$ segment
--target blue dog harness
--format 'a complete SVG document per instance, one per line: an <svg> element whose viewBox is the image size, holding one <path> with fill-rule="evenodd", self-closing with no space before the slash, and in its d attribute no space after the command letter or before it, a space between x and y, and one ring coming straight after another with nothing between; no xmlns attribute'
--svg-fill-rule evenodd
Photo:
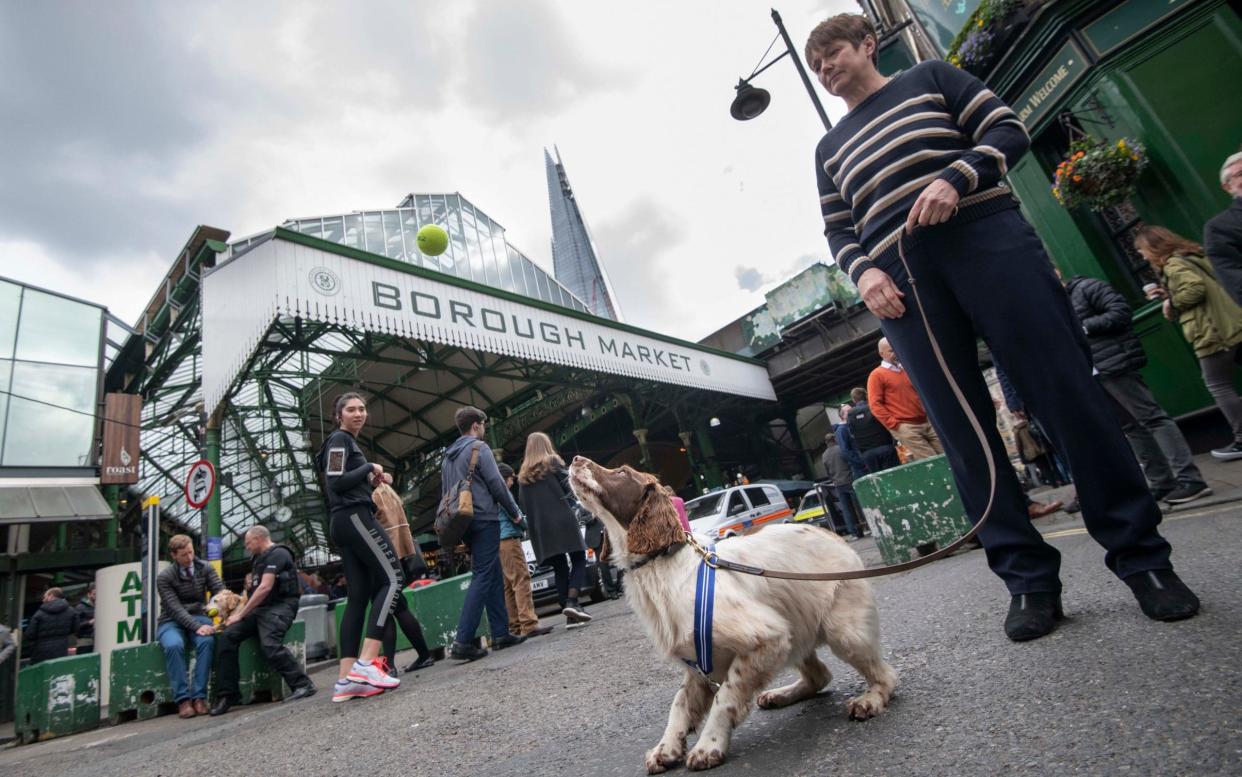
<svg viewBox="0 0 1242 777"><path fill-rule="evenodd" d="M714 544L706 544L707 556L701 560L697 576L695 598L693 637L696 657L693 661L684 659L687 664L705 677L709 676L713 669L712 656L712 633L715 575L716 574Z"/></svg>

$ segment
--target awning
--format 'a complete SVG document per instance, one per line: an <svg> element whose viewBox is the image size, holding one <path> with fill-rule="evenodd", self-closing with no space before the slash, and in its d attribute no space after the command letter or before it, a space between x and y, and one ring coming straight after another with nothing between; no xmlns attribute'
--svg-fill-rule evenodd
<svg viewBox="0 0 1242 777"><path fill-rule="evenodd" d="M51 485L47 486L0 486L0 525L110 519L113 515L112 509L94 485Z"/></svg>

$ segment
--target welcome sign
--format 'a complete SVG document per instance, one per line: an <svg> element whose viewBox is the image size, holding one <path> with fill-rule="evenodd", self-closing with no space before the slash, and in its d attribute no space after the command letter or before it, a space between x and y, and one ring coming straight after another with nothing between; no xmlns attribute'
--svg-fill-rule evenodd
<svg viewBox="0 0 1242 777"><path fill-rule="evenodd" d="M276 316L290 316L339 324L365 331L385 333L590 370L768 400L776 399L766 369L759 363L604 320L526 301L522 297L469 283L457 283L387 260L358 257L319 241L278 231L275 237L221 265L203 279L204 395L210 410L217 406Z"/></svg>

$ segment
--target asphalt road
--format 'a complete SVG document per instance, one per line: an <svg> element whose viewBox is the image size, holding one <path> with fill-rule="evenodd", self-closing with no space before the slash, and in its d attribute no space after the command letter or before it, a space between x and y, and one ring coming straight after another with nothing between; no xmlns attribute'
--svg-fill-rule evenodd
<svg viewBox="0 0 1242 777"><path fill-rule="evenodd" d="M1052 542L1062 551L1067 621L1050 637L1024 644L1011 644L1000 629L1008 598L977 550L875 583L887 653L902 679L888 713L862 724L846 720L843 700L861 690L861 678L829 654L824 656L836 676L828 692L787 710L756 711L737 731L728 762L712 774L817 775L1242 775L1242 588L1239 581L1242 508L1235 504L1175 513L1165 525L1180 573L1204 600L1201 616L1178 624L1154 623L1141 616L1127 588L1104 569L1101 549L1080 530L1060 527ZM405 680L397 692L337 706L329 702L330 672L315 676L322 693L305 702L239 708L223 718L182 721L171 716L0 752L0 774L17 775L457 775L640 775L644 751L659 738L681 671L657 658L624 601L592 607L595 622L584 629L556 632L468 665L445 662Z"/></svg>

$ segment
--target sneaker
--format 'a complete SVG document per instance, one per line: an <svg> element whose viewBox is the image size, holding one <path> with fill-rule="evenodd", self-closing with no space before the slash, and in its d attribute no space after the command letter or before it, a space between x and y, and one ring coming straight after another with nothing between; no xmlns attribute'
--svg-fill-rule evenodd
<svg viewBox="0 0 1242 777"><path fill-rule="evenodd" d="M1242 443L1235 443L1227 447L1219 449L1215 449L1211 451L1211 455L1218 459L1228 461L1242 458Z"/></svg>
<svg viewBox="0 0 1242 777"><path fill-rule="evenodd" d="M356 660L346 677L350 682L367 684L373 687L387 690L397 688L401 682L397 679L392 677L382 670L379 665L381 658L373 662L364 664L361 660Z"/></svg>
<svg viewBox="0 0 1242 777"><path fill-rule="evenodd" d="M1186 485L1178 487L1164 496L1163 501L1172 504L1181 504L1193 501L1200 498L1212 495L1213 493L1212 489L1205 484L1198 484L1196 485Z"/></svg>
<svg viewBox="0 0 1242 777"><path fill-rule="evenodd" d="M1151 489L1152 496L1157 501L1164 501L1167 496L1177 490L1177 486L1173 487L1170 487Z"/></svg>
<svg viewBox="0 0 1242 777"><path fill-rule="evenodd" d="M383 689L372 686L368 684L354 682L347 680L338 680L334 686L332 702L338 703L357 698L368 698L383 693Z"/></svg>
<svg viewBox="0 0 1242 777"><path fill-rule="evenodd" d="M395 666L391 664L386 656L382 655L376 658L372 663L380 669L384 673L392 677L399 677L399 672Z"/></svg>
<svg viewBox="0 0 1242 777"><path fill-rule="evenodd" d="M565 616L568 627L579 625L583 625L592 621L592 616L576 602L572 602L563 608L562 612Z"/></svg>
<svg viewBox="0 0 1242 777"><path fill-rule="evenodd" d="M1013 596L1004 627L1006 634L1011 640L1016 642L1032 640L1046 635L1054 630L1056 621L1063 617L1063 613L1059 593L1040 592Z"/></svg>
<svg viewBox="0 0 1242 777"><path fill-rule="evenodd" d="M1198 613L1200 603L1198 598L1180 579L1171 569L1144 572L1125 578L1124 581L1131 589L1145 615L1153 620L1166 621L1174 621L1192 617Z"/></svg>
<svg viewBox="0 0 1242 777"><path fill-rule="evenodd" d="M526 641L527 637L508 633L492 640L492 647L496 650L501 650L509 647L518 645Z"/></svg>
<svg viewBox="0 0 1242 777"><path fill-rule="evenodd" d="M488 655L488 651L484 648L479 647L454 641L451 646L449 652L449 657L454 660L464 661L468 662L480 659Z"/></svg>

